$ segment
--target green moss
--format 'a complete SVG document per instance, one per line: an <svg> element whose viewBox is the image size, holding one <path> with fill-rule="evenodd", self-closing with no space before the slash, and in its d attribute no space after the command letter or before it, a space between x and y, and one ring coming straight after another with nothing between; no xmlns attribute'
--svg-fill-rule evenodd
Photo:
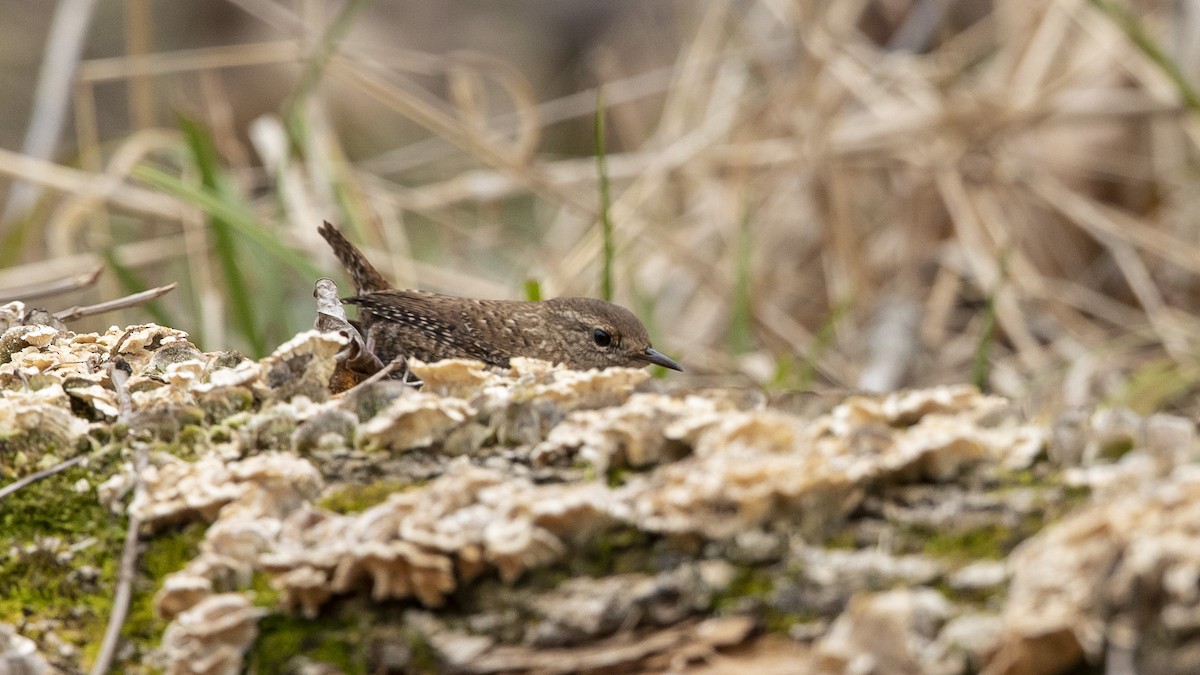
<svg viewBox="0 0 1200 675"><path fill-rule="evenodd" d="M650 559L654 553L658 539L652 535L632 527L622 527L597 535L583 547L581 553L568 561L568 566L572 574L586 574L593 577L598 577L617 574L646 571L651 568Z"/></svg>
<svg viewBox="0 0 1200 675"><path fill-rule="evenodd" d="M1025 537L1013 528L997 524L989 524L984 526L963 531L939 531L925 525L916 525L906 528L905 536L923 542L922 550L926 555L965 562L979 559L997 560L1002 559Z"/></svg>
<svg viewBox="0 0 1200 675"><path fill-rule="evenodd" d="M435 651L429 643L415 631L410 631L409 636L410 659L408 672L419 673L433 673L445 670L441 667Z"/></svg>
<svg viewBox="0 0 1200 675"><path fill-rule="evenodd" d="M263 618L259 624L260 635L247 656L248 671L264 675L286 672L289 660L300 657L336 666L346 673L369 673L369 653L370 641L363 628L372 623L373 609L360 602L350 602L323 614L318 621L280 613L273 613Z"/></svg>
<svg viewBox="0 0 1200 675"><path fill-rule="evenodd" d="M998 598L1003 598L1007 589L1002 585L998 587L956 588L950 585L947 579L943 577L929 585L948 600L957 605L967 605L982 611L993 609L1000 604Z"/></svg>
<svg viewBox="0 0 1200 675"><path fill-rule="evenodd" d="M102 427L92 430L99 442L111 442L116 443L124 441L129 435L131 430L128 424L123 422L118 422L112 424L107 427L108 436L106 440L102 435L97 433Z"/></svg>
<svg viewBox="0 0 1200 675"><path fill-rule="evenodd" d="M194 459L198 457L198 451L207 447L209 443L208 436L206 429L197 425L188 425L181 430L177 439L178 444L187 450L189 455Z"/></svg>
<svg viewBox="0 0 1200 675"><path fill-rule="evenodd" d="M86 468L77 466L26 486L5 498L0 509L0 541L31 541L38 536L53 536L69 538L85 536L95 536L103 531L106 526L113 525L119 529L117 518L98 503L95 493L90 490L80 493L74 489L74 484L81 479L87 479L92 486L103 481L114 468L115 461L111 456Z"/></svg>
<svg viewBox="0 0 1200 675"><path fill-rule="evenodd" d="M208 527L205 523L192 523L180 529L164 533L146 541L144 550L140 559L141 568L149 578L157 580L184 567L187 563L199 554L200 546Z"/></svg>
<svg viewBox="0 0 1200 675"><path fill-rule="evenodd" d="M139 559L139 576L135 583L135 592L131 602L128 616L122 630L122 637L150 649L159 644L167 622L159 617L154 609L153 598L166 576L181 569L198 554L207 528L204 523L192 523L180 529L164 533L145 541L143 551Z"/></svg>
<svg viewBox="0 0 1200 675"><path fill-rule="evenodd" d="M199 402L199 406L205 413L208 420L212 422L219 422L234 414L251 410L254 404L254 394L246 387L223 387L202 396Z"/></svg>
<svg viewBox="0 0 1200 675"><path fill-rule="evenodd" d="M108 619L125 532L125 520L100 506L93 491L76 492L74 484L85 477L92 484L100 483L112 470L116 460L100 458L89 467L76 467L29 485L5 498L0 508L0 596L0 622L19 623L27 616L36 616L45 625L53 626L54 633L65 642L83 645L99 645ZM84 649L81 665L86 663L93 652ZM38 640L42 636L32 633L31 638Z"/></svg>
<svg viewBox="0 0 1200 675"><path fill-rule="evenodd" d="M606 481L609 488L618 488L622 486L630 475L634 473L629 467L614 467L609 470L606 477ZM594 479L595 469L591 463L587 463L584 467L584 480L590 480Z"/></svg>
<svg viewBox="0 0 1200 675"><path fill-rule="evenodd" d="M1066 485L1063 489L1063 508L1065 512L1082 506L1090 500L1091 496L1091 491L1089 487L1082 485Z"/></svg>
<svg viewBox="0 0 1200 675"><path fill-rule="evenodd" d="M767 600L773 592L775 587L775 581L767 571L761 568L743 566L738 569L737 577L714 599L713 608L718 612L728 612L742 609L748 599L757 604L765 605Z"/></svg>
<svg viewBox="0 0 1200 675"><path fill-rule="evenodd" d="M71 438L48 428L36 428L0 435L0 477L18 477L31 467L45 468L47 461L51 464L74 455L89 450L91 441L85 436Z"/></svg>
<svg viewBox="0 0 1200 675"><path fill-rule="evenodd" d="M1033 488L1041 490L1040 510L1024 520L1021 525L1022 534L1027 536L1087 503L1092 495L1090 489L1085 486L1067 484L1061 469L1047 469L1047 465L1041 464L1026 470L1007 472L998 476L997 492L1015 488Z"/></svg>
<svg viewBox="0 0 1200 675"><path fill-rule="evenodd" d="M841 530L824 541L823 546L828 549L853 550L861 548L854 528L848 526L841 529Z"/></svg>
<svg viewBox="0 0 1200 675"><path fill-rule="evenodd" d="M259 450L286 451L291 450L291 439L297 425L296 420L283 416L276 416L268 419L254 430L254 435L245 439L249 446Z"/></svg>
<svg viewBox="0 0 1200 675"><path fill-rule="evenodd" d="M267 573L260 571L255 571L251 579L250 588L253 594L253 601L256 606L270 609L274 609L278 607L280 603L280 592L273 587L270 582L272 577Z"/></svg>
<svg viewBox="0 0 1200 675"><path fill-rule="evenodd" d="M1112 461L1120 460L1119 459L1135 448L1134 439L1127 437L1122 437L1113 440L1099 448L1098 457Z"/></svg>
<svg viewBox="0 0 1200 675"><path fill-rule="evenodd" d="M87 467L76 467L29 485L4 499L0 510L0 608L0 622L17 623L30 614L53 626L54 633L66 642L84 646L73 670L85 670L97 652L111 612L127 525L125 518L100 505L93 490L75 492L75 483L84 477L95 486L112 474L121 460L119 451L96 455ZM164 576L179 569L197 554L206 526L197 524L144 540L128 615L121 635L132 646L128 663L137 662L156 647L167 624L155 615L152 600ZM55 545L47 541L48 536L61 540Z"/></svg>
<svg viewBox="0 0 1200 675"><path fill-rule="evenodd" d="M1040 487L1045 486L1049 477L1044 473L1036 471L1032 467L1026 469L1009 471L1003 472L996 476L997 487L1001 489L1006 488L1019 488Z"/></svg>
<svg viewBox="0 0 1200 675"><path fill-rule="evenodd" d="M813 622L819 618L815 613L792 613L784 612L769 605L764 608L760 622L764 630L773 633L786 636L792 627L798 624Z"/></svg>
<svg viewBox="0 0 1200 675"><path fill-rule="evenodd" d="M391 480L381 480L370 484L360 485L349 485L325 495L319 500L317 505L322 508L342 514L357 513L383 502L393 493L409 489L415 485Z"/></svg>
<svg viewBox="0 0 1200 675"><path fill-rule="evenodd" d="M817 618L815 613L790 612L780 609L773 600L779 575L784 573L779 570L745 566L739 568L737 576L731 584L715 597L711 608L714 613L722 614L752 612L757 618L762 628L769 632L786 635L791 627L799 623L811 622Z"/></svg>

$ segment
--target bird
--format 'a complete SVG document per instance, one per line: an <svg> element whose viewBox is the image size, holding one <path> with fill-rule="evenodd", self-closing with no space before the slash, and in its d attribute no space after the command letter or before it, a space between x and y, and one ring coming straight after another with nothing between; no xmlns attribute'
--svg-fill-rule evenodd
<svg viewBox="0 0 1200 675"><path fill-rule="evenodd" d="M452 358L474 359L489 365L506 368L514 357L536 358L579 370L656 365L682 372L680 364L653 348L644 324L626 308L599 299L584 297L559 297L541 301L524 301L468 298L415 290L395 289L340 230L327 221L318 229L350 276L357 294L340 300L359 309L359 327L366 340L368 349L385 365L399 359L415 358L427 363Z"/></svg>

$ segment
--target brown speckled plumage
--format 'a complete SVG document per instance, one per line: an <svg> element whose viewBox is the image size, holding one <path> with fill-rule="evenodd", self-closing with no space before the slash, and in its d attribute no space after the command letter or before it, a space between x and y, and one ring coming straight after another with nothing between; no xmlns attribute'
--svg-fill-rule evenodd
<svg viewBox="0 0 1200 675"><path fill-rule="evenodd" d="M320 231L350 275L356 287L357 295L342 300L360 308L360 325L370 348L385 364L398 356L413 357L428 362L449 358L470 358L504 368L513 356L532 357L580 369L616 366L638 367L655 364L681 371L677 363L653 349L644 325L626 308L593 298L564 297L538 302L471 299L412 290L394 290L358 249L330 224L326 222Z"/></svg>

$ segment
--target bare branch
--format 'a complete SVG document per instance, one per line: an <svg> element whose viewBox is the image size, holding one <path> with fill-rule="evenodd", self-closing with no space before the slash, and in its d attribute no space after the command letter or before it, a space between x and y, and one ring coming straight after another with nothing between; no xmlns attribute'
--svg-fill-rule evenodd
<svg viewBox="0 0 1200 675"><path fill-rule="evenodd" d="M120 636L120 631L127 617L132 595L132 588L139 551L139 542L140 518L131 511L128 516L127 529L114 597L112 610L100 650L91 670L91 675L104 675L108 673L115 657ZM135 455L133 473L136 485L135 490L140 493L146 489L141 476L148 463L148 452L145 443L138 443L135 448Z"/></svg>
<svg viewBox="0 0 1200 675"><path fill-rule="evenodd" d="M96 267L91 271L76 275L55 279L47 282L7 288L0 291L0 303L16 300L26 301L59 294L84 288L94 285L97 281L104 268Z"/></svg>
<svg viewBox="0 0 1200 675"><path fill-rule="evenodd" d="M14 493L30 484L42 479L52 476L80 463L89 457L85 454L64 461L52 467L34 473L24 477L9 484L0 489L0 499Z"/></svg>
<svg viewBox="0 0 1200 675"><path fill-rule="evenodd" d="M78 306L57 312L53 316L63 321L70 321L80 318L140 305L157 298L173 290L178 284L174 283L151 289L112 300L87 306Z"/></svg>

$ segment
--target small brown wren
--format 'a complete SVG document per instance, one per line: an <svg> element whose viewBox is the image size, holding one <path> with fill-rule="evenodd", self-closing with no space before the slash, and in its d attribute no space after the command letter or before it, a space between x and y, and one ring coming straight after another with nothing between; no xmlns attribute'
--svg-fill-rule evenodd
<svg viewBox="0 0 1200 675"><path fill-rule="evenodd" d="M327 222L318 230L351 276L357 294L341 301L360 307L359 322L369 350L386 364L398 357L412 357L428 362L449 358L475 359L494 366L507 367L512 357L529 357L557 363L576 369L603 368L613 366L640 367L652 364L682 371L676 362L652 348L646 328L632 312L617 305L593 298L563 297L537 302L464 298L413 290L396 290L337 228Z"/></svg>

